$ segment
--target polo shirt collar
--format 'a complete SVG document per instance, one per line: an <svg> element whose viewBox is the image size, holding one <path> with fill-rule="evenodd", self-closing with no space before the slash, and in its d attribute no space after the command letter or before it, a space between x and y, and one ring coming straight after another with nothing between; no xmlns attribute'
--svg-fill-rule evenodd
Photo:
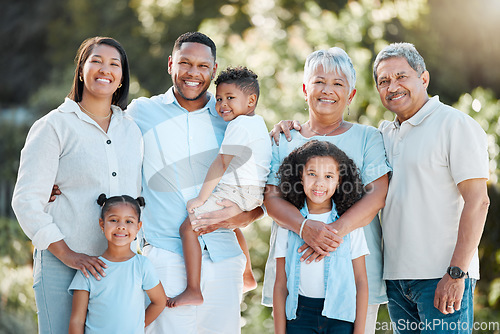
<svg viewBox="0 0 500 334"><path fill-rule="evenodd" d="M174 104L181 108L185 110L178 102L173 92L173 86L169 88L169 89L164 95L163 99L163 103L168 104ZM218 114L215 108L215 97L211 93L207 91L208 97L209 95L209 100L206 105L202 108L199 110L207 109L210 114L215 117L218 117Z"/></svg>
<svg viewBox="0 0 500 334"><path fill-rule="evenodd" d="M421 124L424 120L426 118L435 111L438 106L439 104L440 106L439 96L436 95L428 100L424 105L417 113L407 120L404 122L407 122L413 126L417 126ZM397 116L396 116L393 123L395 128L399 128L401 125L397 119Z"/></svg>

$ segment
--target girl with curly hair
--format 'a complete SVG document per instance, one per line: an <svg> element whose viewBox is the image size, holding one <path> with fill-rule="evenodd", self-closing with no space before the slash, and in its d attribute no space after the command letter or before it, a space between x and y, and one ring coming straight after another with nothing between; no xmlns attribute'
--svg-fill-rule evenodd
<svg viewBox="0 0 500 334"><path fill-rule="evenodd" d="M301 254L297 251L304 243L301 233L308 219L319 220L329 225L363 197L364 190L357 166L344 152L331 143L324 141L313 140L294 150L285 158L278 171L279 188L283 198L293 204L304 215L299 234L279 227L276 242L276 277L273 300L275 328L275 333L317 333L320 327L326 329L326 333L364 333L368 300L368 284L364 256L369 253L364 234L363 229L357 229L345 236L340 246L326 257L311 261L300 261Z"/></svg>

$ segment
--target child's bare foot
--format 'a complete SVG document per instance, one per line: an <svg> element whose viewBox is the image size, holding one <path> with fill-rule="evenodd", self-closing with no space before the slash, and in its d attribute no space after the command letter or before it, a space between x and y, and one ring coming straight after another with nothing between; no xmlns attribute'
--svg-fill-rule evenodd
<svg viewBox="0 0 500 334"><path fill-rule="evenodd" d="M186 305L201 305L203 302L203 297L200 289L190 289L186 288L186 290L177 296L172 298L167 299L167 307L173 308L174 307Z"/></svg>
<svg viewBox="0 0 500 334"><path fill-rule="evenodd" d="M245 293L256 288L257 287L257 283L252 271L250 270L245 270L244 274L243 275L243 293Z"/></svg>

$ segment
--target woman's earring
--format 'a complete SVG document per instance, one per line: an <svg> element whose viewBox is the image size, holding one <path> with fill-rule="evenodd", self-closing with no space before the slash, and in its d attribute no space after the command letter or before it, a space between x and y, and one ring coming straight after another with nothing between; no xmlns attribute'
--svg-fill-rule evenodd
<svg viewBox="0 0 500 334"><path fill-rule="evenodd" d="M81 75L80 74L79 79L82 83L83 81L83 79Z"/></svg>
<svg viewBox="0 0 500 334"><path fill-rule="evenodd" d="M350 115L350 111L349 106L348 104L348 115Z"/></svg>
<svg viewBox="0 0 500 334"><path fill-rule="evenodd" d="M122 83L120 83L118 87L119 88L121 88L122 87Z"/></svg>

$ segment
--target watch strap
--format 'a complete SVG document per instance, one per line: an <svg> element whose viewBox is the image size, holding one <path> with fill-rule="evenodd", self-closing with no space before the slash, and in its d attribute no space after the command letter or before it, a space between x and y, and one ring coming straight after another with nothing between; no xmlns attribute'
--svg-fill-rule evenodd
<svg viewBox="0 0 500 334"><path fill-rule="evenodd" d="M451 278L456 279L460 279L466 276L468 274L465 272L460 268L456 266L450 266L449 268L448 266L447 272L450 276Z"/></svg>

